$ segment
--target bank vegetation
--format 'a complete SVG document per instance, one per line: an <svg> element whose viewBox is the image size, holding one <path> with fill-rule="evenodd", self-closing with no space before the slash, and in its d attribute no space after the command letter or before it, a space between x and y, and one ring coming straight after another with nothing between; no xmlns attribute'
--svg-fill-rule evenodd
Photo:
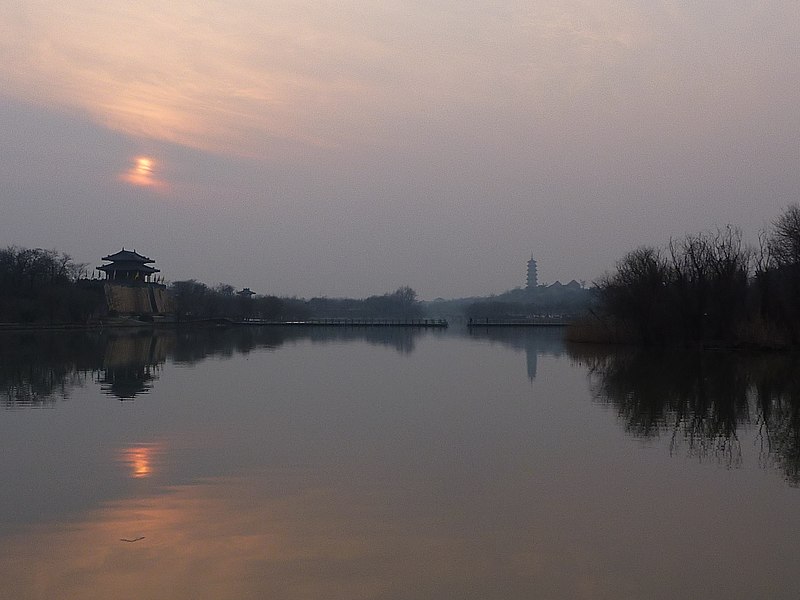
<svg viewBox="0 0 800 600"><path fill-rule="evenodd" d="M0 250L0 323L45 323L84 322L93 314L99 302L103 301L102 289L88 285L86 264L77 263L67 254L39 248L33 249L10 246Z"/></svg>
<svg viewBox="0 0 800 600"><path fill-rule="evenodd" d="M589 316L573 325L568 334L572 340L700 347L724 346L729 347L791 348L800 347L800 205L790 205L760 236L757 248L744 244L741 230L731 227L688 235L684 239L672 240L665 247L643 246L629 252L617 263L615 271L596 281L597 303Z"/></svg>

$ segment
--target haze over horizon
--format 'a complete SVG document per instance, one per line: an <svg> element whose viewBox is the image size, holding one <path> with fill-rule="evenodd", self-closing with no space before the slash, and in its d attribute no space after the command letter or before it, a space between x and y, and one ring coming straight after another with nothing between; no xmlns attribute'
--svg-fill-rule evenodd
<svg viewBox="0 0 800 600"><path fill-rule="evenodd" d="M789 204L800 199L800 2L787 0L758 3L621 0L510 2L312 2L297 0L159 3L80 0L61 5L37 0L21 0L0 5L0 183L0 245L55 248L93 266L123 246L152 257L167 279L229 283L265 294L312 296L367 296L410 285L425 299L486 295L525 285L525 265L532 252L538 262L540 281L595 280L633 247L728 224L740 227L750 241Z"/></svg>

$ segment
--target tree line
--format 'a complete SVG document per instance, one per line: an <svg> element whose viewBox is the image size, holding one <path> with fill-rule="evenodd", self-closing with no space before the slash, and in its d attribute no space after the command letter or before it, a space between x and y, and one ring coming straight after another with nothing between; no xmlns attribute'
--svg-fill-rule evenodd
<svg viewBox="0 0 800 600"><path fill-rule="evenodd" d="M279 297L272 295L245 296L236 292L233 286L222 284L212 287L195 280L173 282L169 288L175 303L177 318L181 320L227 317L236 319L251 318L280 321L333 318L365 319L370 318L397 319L417 319L423 316L422 307L413 288L404 286L391 293L370 296L362 299L317 297L306 300L294 297Z"/></svg>
<svg viewBox="0 0 800 600"><path fill-rule="evenodd" d="M307 317L301 301L288 298L284 299L271 295L244 296L236 293L235 288L228 284L219 284L212 287L195 279L172 282L168 287L174 303L175 315L179 321L188 321L213 318L227 318L240 319L254 317L269 319L299 319Z"/></svg>
<svg viewBox="0 0 800 600"><path fill-rule="evenodd" d="M74 261L70 255L53 250L33 249L9 246L0 250L0 323L46 324L65 323L84 323L107 314L103 280L87 279L87 265ZM300 320L316 318L354 318L414 319L423 317L422 307L413 288L404 285L393 292L361 299L339 298L320 298L304 299L271 295L242 295L230 284L208 285L193 279L170 283L168 289L173 301L175 316L180 321L225 317L234 319L257 318L272 320Z"/></svg>
<svg viewBox="0 0 800 600"><path fill-rule="evenodd" d="M477 300L466 305L463 312L466 318L478 320L486 319L500 321L525 320L540 316L555 315L568 318L584 314L592 303L594 294L592 290L584 288L576 282L566 285L558 283L546 287L540 286L534 290L516 289L491 298Z"/></svg>
<svg viewBox="0 0 800 600"><path fill-rule="evenodd" d="M584 321L572 331L573 338L636 342L645 344L722 345L748 345L764 347L792 347L800 345L800 205L790 205L760 236L757 248L746 245L739 229L730 227L688 235L682 239L670 241L666 247L642 246L629 252L617 263L615 271L596 281L598 303L593 312L594 318Z"/></svg>
<svg viewBox="0 0 800 600"><path fill-rule="evenodd" d="M67 254L39 248L33 249L10 246L0 250L0 322L28 323L49 322L82 322L89 318L103 298L101 290L85 284L87 271L85 264L77 263Z"/></svg>

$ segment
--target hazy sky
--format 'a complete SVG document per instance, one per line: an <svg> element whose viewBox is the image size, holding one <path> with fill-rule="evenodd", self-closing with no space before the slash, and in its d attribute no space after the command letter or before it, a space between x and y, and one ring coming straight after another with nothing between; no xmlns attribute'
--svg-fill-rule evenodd
<svg viewBox="0 0 800 600"><path fill-rule="evenodd" d="M0 245L54 248L93 265L122 246L151 256L168 280L189 279L251 287L257 293L365 296L411 284L424 299L486 294L524 285L526 261L533 252L543 281L597 278L628 249L720 225L739 225L751 239L790 202L800 201L800 1L563 0L490 2L481 0L369 1L227 0L223 1L5 0L0 8Z"/></svg>

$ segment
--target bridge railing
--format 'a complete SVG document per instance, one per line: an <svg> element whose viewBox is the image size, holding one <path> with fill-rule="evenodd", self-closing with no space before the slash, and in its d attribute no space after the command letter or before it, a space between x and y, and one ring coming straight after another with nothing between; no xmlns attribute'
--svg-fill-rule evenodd
<svg viewBox="0 0 800 600"><path fill-rule="evenodd" d="M422 328L441 327L448 327L447 319L397 319L349 318L323 318L291 321L250 319L243 321L242 324L256 325L319 326L375 327L417 327Z"/></svg>

